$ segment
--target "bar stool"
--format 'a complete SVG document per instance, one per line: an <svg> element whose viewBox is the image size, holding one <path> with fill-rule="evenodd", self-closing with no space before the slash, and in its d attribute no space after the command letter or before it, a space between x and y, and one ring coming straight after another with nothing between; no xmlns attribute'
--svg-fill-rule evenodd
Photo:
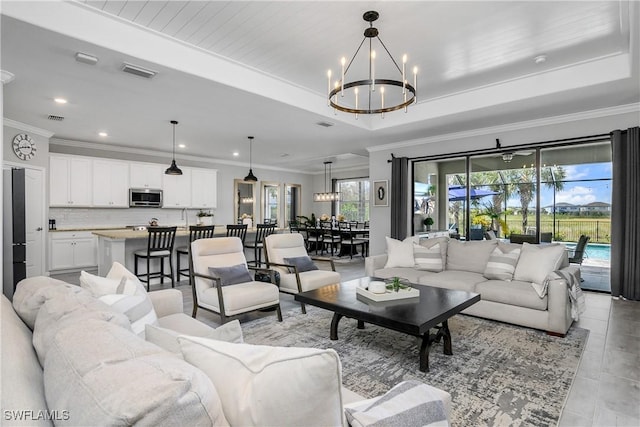
<svg viewBox="0 0 640 427"><path fill-rule="evenodd" d="M253 264L257 267L261 262L262 254L262 250L264 246L264 241L265 237L269 235L274 233L276 225L275 223L271 223L267 224L256 224L256 233L255 240L244 245L245 248L254 249L254 260L248 262Z"/></svg>
<svg viewBox="0 0 640 427"><path fill-rule="evenodd" d="M196 225L189 227L189 244L195 240L203 238L212 238L214 234L215 225L205 226L200 226ZM189 252L190 244L186 245L188 246L183 246L176 248L177 274L177 280L180 281L180 276L183 275L190 277L189 272L189 267L181 269L181 264L180 259L182 254L188 256Z"/></svg>
<svg viewBox="0 0 640 427"><path fill-rule="evenodd" d="M175 287L173 268L172 255L177 227L148 227L148 239L147 250L134 251L134 274L143 282L147 283L147 291L149 291L150 285L151 278L160 278L160 283L163 284L165 276L171 278L172 287ZM146 264L147 270L145 274L138 274L138 262L139 258L146 259ZM151 259L158 259L160 262L160 272L150 272L150 263ZM164 261L165 257L169 259L170 274L164 274Z"/></svg>
<svg viewBox="0 0 640 427"><path fill-rule="evenodd" d="M226 237L239 237L243 245L245 241L247 229L247 224L227 224L226 227Z"/></svg>

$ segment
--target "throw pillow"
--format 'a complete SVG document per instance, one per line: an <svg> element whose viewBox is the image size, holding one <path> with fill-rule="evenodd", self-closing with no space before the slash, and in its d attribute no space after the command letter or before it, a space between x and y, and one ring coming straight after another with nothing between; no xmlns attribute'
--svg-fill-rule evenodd
<svg viewBox="0 0 640 427"><path fill-rule="evenodd" d="M134 295L137 289L136 285L137 279L135 280L122 276L118 278L110 278L93 275L83 270L80 274L80 286L88 290L96 298L104 295L117 294Z"/></svg>
<svg viewBox="0 0 640 427"><path fill-rule="evenodd" d="M180 336L179 341L185 361L201 369L211 380L220 395L223 411L230 425L238 426L251 425L281 426L286 425L319 425L342 425L341 365L337 353L331 349L326 350L311 348L263 346L231 343L194 337Z"/></svg>
<svg viewBox="0 0 640 427"><path fill-rule="evenodd" d="M345 413L349 424L353 427L378 426L449 426L444 404L438 395L427 385L415 380L400 382L384 395L371 404L366 404L364 408L346 408Z"/></svg>
<svg viewBox="0 0 640 427"><path fill-rule="evenodd" d="M547 275L552 272L559 269L563 262L563 258L567 256L565 246L560 244L542 245L530 244L525 242L523 244L520 256L514 272L514 280L536 283L542 285Z"/></svg>
<svg viewBox="0 0 640 427"><path fill-rule="evenodd" d="M484 272L484 277L491 279L511 281L521 252L520 248L510 249L500 245L493 250Z"/></svg>
<svg viewBox="0 0 640 427"><path fill-rule="evenodd" d="M409 237L402 241L385 236L387 247L387 261L384 268L389 268L406 267L411 268L415 266L413 245L414 241L412 237Z"/></svg>
<svg viewBox="0 0 640 427"><path fill-rule="evenodd" d="M440 245L441 244L437 243L428 248L414 243L413 250L414 250L415 268L419 270L423 270L435 272L441 272L443 268Z"/></svg>
<svg viewBox="0 0 640 427"><path fill-rule="evenodd" d="M178 339L182 334L174 330L153 325L147 324L145 327L145 339L149 342L153 343L170 352L178 354L182 357L180 346ZM202 334L195 333L188 335L204 338L234 343L243 343L242 329L238 320L234 320L226 323L215 329L210 328L209 332Z"/></svg>
<svg viewBox="0 0 640 427"><path fill-rule="evenodd" d="M309 256L303 256L297 257L284 258L284 264L292 265L296 267L299 273L314 270L318 270L318 268L313 262ZM289 272L294 273L296 269L289 267Z"/></svg>
<svg viewBox="0 0 640 427"><path fill-rule="evenodd" d="M242 283L252 282L253 280L249 272L246 264L239 264L228 267L209 267L209 272L211 276L219 278L221 282L221 286L224 286Z"/></svg>
<svg viewBox="0 0 640 427"><path fill-rule="evenodd" d="M446 270L456 270L472 272L483 274L490 257L497 244L497 240L477 241L467 241L463 242L453 239L449 241L447 252Z"/></svg>

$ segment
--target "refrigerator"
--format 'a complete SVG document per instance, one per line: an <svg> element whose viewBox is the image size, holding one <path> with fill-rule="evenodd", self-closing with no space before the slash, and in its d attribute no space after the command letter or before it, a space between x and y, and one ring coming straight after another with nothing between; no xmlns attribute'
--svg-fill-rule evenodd
<svg viewBox="0 0 640 427"><path fill-rule="evenodd" d="M14 169L3 169L3 294L12 300L17 283L26 277L26 237L25 214L25 169L12 168Z"/></svg>

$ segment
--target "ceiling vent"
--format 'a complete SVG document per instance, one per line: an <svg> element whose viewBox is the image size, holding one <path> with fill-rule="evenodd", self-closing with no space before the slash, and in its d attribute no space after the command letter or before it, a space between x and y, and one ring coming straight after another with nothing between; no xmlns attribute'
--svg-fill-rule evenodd
<svg viewBox="0 0 640 427"><path fill-rule="evenodd" d="M138 76L146 78L151 78L155 76L158 72L128 63L124 63L122 67L122 71Z"/></svg>
<svg viewBox="0 0 640 427"><path fill-rule="evenodd" d="M334 126L334 124L329 122L317 122L316 124L323 127L330 127Z"/></svg>
<svg viewBox="0 0 640 427"><path fill-rule="evenodd" d="M64 117L63 116L53 115L49 115L48 118L49 120L56 121L63 121L64 119Z"/></svg>
<svg viewBox="0 0 640 427"><path fill-rule="evenodd" d="M75 53L75 58L77 62L85 63L86 64L93 65L97 64L98 60L99 59L95 56L88 54L80 52Z"/></svg>

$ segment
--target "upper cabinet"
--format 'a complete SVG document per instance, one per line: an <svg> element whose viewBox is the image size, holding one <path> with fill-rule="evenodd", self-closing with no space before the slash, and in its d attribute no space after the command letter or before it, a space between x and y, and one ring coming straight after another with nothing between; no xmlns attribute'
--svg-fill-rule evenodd
<svg viewBox="0 0 640 427"><path fill-rule="evenodd" d="M130 188L139 188L162 189L163 165L148 163L139 163L135 162L129 164L130 170Z"/></svg>
<svg viewBox="0 0 640 427"><path fill-rule="evenodd" d="M217 171L208 169L191 169L191 206L194 208L209 209L217 207Z"/></svg>
<svg viewBox="0 0 640 427"><path fill-rule="evenodd" d="M128 207L129 171L129 162L97 159L93 161L93 206L100 207Z"/></svg>
<svg viewBox="0 0 640 427"><path fill-rule="evenodd" d="M163 208L191 208L191 203L192 188L191 179L191 169L183 167L182 168L183 175L162 175L163 203Z"/></svg>
<svg viewBox="0 0 640 427"><path fill-rule="evenodd" d="M49 166L50 178L49 182L50 190L50 206L62 206L66 207L75 206L79 207L90 206L92 202L91 194L92 188L91 184L92 180L91 169L92 161L89 159L70 156L60 156L51 154L50 157L50 168Z"/></svg>

